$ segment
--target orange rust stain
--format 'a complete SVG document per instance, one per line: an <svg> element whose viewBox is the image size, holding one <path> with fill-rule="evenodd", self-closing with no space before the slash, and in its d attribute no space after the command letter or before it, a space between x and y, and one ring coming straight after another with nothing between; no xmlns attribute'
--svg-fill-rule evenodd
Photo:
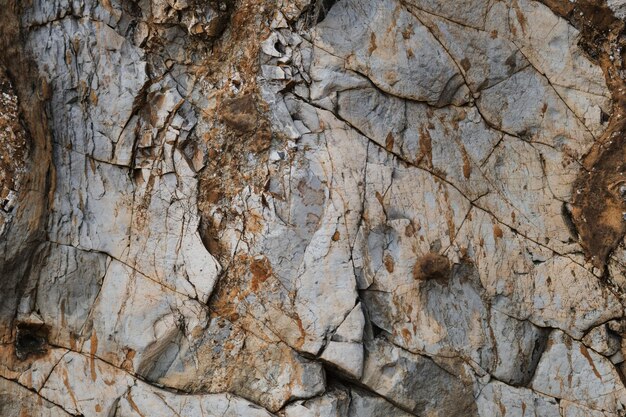
<svg viewBox="0 0 626 417"><path fill-rule="evenodd" d="M92 173L95 173L96 171L96 167L95 162L91 157L89 160L89 165Z"/></svg>
<svg viewBox="0 0 626 417"><path fill-rule="evenodd" d="M384 199L382 195L377 191L376 190L375 196L379 203L384 207Z"/></svg>
<svg viewBox="0 0 626 417"><path fill-rule="evenodd" d="M135 350L131 349L132 348L127 348L126 351L125 358L120 367L128 372L133 373L134 369L133 360L136 354Z"/></svg>
<svg viewBox="0 0 626 417"><path fill-rule="evenodd" d="M388 254L387 253L384 257L383 262L387 271L390 273L393 273L394 271L395 262L392 256Z"/></svg>
<svg viewBox="0 0 626 417"><path fill-rule="evenodd" d="M389 152L393 151L394 142L395 140L393 135L392 132L389 132L386 138L385 143L385 147Z"/></svg>
<svg viewBox="0 0 626 417"><path fill-rule="evenodd" d="M493 228L493 234L495 239L498 239L503 237L503 232L501 228L496 223Z"/></svg>
<svg viewBox="0 0 626 417"><path fill-rule="evenodd" d="M263 229L262 218L256 214L251 212L249 216L245 218L246 223L246 229L252 233L255 234L259 234Z"/></svg>
<svg viewBox="0 0 626 417"><path fill-rule="evenodd" d="M498 402L501 413L503 416L506 415L506 408L502 402Z"/></svg>
<svg viewBox="0 0 626 417"><path fill-rule="evenodd" d="M432 168L433 164L432 159L432 139L428 130L422 126L420 129L419 146L419 152L417 160L418 166L425 158L426 166Z"/></svg>
<svg viewBox="0 0 626 417"><path fill-rule="evenodd" d="M75 408L78 408L78 403L74 393L70 385L66 368L62 368L62 376L63 382L73 403Z"/></svg>
<svg viewBox="0 0 626 417"><path fill-rule="evenodd" d="M92 333L91 337L90 352L90 367L91 377L92 381L96 381L95 357L97 351L98 343L98 339L95 330L93 330Z"/></svg>
<svg viewBox="0 0 626 417"><path fill-rule="evenodd" d="M98 96L95 90L91 89L90 91L89 98L90 101L94 106L98 104Z"/></svg>
<svg viewBox="0 0 626 417"><path fill-rule="evenodd" d="M270 277L272 273L272 269L268 259L264 257L260 259L254 259L250 262L249 269L252 275L251 286L252 291L255 292L259 289L260 285L266 281Z"/></svg>
<svg viewBox="0 0 626 417"><path fill-rule="evenodd" d="M101 408L100 404L96 404L95 407L95 411L98 413L102 411L102 406Z"/></svg>
<svg viewBox="0 0 626 417"><path fill-rule="evenodd" d="M306 332L304 328L303 329L302 321L298 315L295 320L297 325L300 332L300 336L296 342L296 346L295 347L299 349L303 346L305 339Z"/></svg>
<svg viewBox="0 0 626 417"><path fill-rule="evenodd" d="M45 78L46 77L41 77L40 82L39 88L40 96L41 99L46 100L50 99L50 98L52 94L52 89Z"/></svg>
<svg viewBox="0 0 626 417"><path fill-rule="evenodd" d="M401 331L402 336L405 342L405 343L409 344L411 340L411 335L408 329L404 328Z"/></svg>
<svg viewBox="0 0 626 417"><path fill-rule="evenodd" d="M413 33L414 32L414 28L412 24L410 24L402 31L402 35L405 40L409 39Z"/></svg>
<svg viewBox="0 0 626 417"><path fill-rule="evenodd" d="M580 351L582 354L587 360L592 368L593 371L596 377L602 380L602 378L595 365L589 353L587 348L582 344L580 346Z"/></svg>
<svg viewBox="0 0 626 417"><path fill-rule="evenodd" d="M116 381L113 379L103 379L104 383L108 386L110 386L114 385Z"/></svg>
<svg viewBox="0 0 626 417"><path fill-rule="evenodd" d="M337 229L332 236L332 238L331 239L336 242L337 241L340 239L340 233Z"/></svg>
<svg viewBox="0 0 626 417"><path fill-rule="evenodd" d="M112 12L113 12L113 9L111 5L110 0L101 0L102 2L102 4L107 11Z"/></svg>
<svg viewBox="0 0 626 417"><path fill-rule="evenodd" d="M522 32L526 33L526 28L527 20L518 4L517 0L514 0L512 4L516 14L517 20L519 21L522 31Z"/></svg>
<svg viewBox="0 0 626 417"><path fill-rule="evenodd" d="M222 197L222 193L218 190L212 190L208 192L207 193L207 202L213 204L217 203Z"/></svg>
<svg viewBox="0 0 626 417"><path fill-rule="evenodd" d="M440 185L440 189L443 188L443 192L444 200L446 204L447 208L445 214L448 231L450 242L454 242L456 231L456 226L454 222L454 211L451 205L447 188L444 188Z"/></svg>
<svg viewBox="0 0 626 417"><path fill-rule="evenodd" d="M76 350L77 345L76 344L76 335L72 332L70 332L69 339L70 346L71 350Z"/></svg>
<svg viewBox="0 0 626 417"><path fill-rule="evenodd" d="M146 417L140 410L132 398L132 397L129 391L127 397L127 400L132 409L138 414L142 417Z"/></svg>
<svg viewBox="0 0 626 417"><path fill-rule="evenodd" d="M212 307L213 305L212 317L219 317L217 316L226 317L230 322L235 322L239 319L239 315L237 309L238 300L244 299L249 294L249 290L241 292L239 287L235 286L236 287L220 289L219 288L217 297L213 302ZM238 263L234 270L238 271L244 269L241 265L248 257L238 257ZM243 270L238 274L244 275Z"/></svg>
<svg viewBox="0 0 626 417"><path fill-rule="evenodd" d="M374 32L372 32L370 38L370 40L368 50L369 54L371 55L374 50L377 49L376 38L376 36Z"/></svg>
<svg viewBox="0 0 626 417"><path fill-rule="evenodd" d="M461 65L464 70L467 71L471 68L471 64L469 60L467 58L463 58L460 62Z"/></svg>
<svg viewBox="0 0 626 417"><path fill-rule="evenodd" d="M462 167L464 179L469 179L471 174L471 162L468 154L465 148L461 143L460 145L460 149L462 154L463 164L463 169Z"/></svg>

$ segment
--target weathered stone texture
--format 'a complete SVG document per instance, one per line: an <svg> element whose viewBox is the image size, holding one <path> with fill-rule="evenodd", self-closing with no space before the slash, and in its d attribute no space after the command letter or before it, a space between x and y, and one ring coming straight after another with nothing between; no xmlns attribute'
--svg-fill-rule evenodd
<svg viewBox="0 0 626 417"><path fill-rule="evenodd" d="M279 416L283 417L452 416L625 416L626 196L626 99L624 6L620 1L578 0L338 0L0 0L0 294L0 416Z"/></svg>

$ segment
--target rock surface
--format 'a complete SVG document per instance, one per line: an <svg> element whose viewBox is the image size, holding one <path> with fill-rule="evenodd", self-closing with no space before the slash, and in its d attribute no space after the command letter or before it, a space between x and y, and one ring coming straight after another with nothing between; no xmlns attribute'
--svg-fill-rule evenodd
<svg viewBox="0 0 626 417"><path fill-rule="evenodd" d="M626 94L624 4L611 0L471 0L460 2L437 0L34 0L26 2L0 0L0 294L0 416L279 416L283 417L452 416L626 416L626 277Z"/></svg>

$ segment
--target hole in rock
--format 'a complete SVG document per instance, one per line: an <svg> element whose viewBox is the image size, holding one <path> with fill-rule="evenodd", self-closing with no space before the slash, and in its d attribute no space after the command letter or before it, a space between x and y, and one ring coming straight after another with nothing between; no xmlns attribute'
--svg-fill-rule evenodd
<svg viewBox="0 0 626 417"><path fill-rule="evenodd" d="M274 47L274 49L278 52L282 54L285 54L286 52L285 46L280 42L275 42Z"/></svg>
<svg viewBox="0 0 626 417"><path fill-rule="evenodd" d="M43 324L19 323L17 326L15 342L15 352L18 359L23 360L32 355L38 355L45 354L47 350L47 343L49 331L49 327Z"/></svg>
<svg viewBox="0 0 626 417"><path fill-rule="evenodd" d="M321 23L325 18L327 14L334 4L338 2L338 0L317 0L310 5L305 15L305 23L307 28L313 27L317 24Z"/></svg>

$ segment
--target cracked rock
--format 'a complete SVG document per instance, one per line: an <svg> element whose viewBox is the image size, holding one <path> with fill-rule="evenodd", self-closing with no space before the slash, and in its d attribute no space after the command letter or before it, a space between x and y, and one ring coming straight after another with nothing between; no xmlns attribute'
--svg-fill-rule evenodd
<svg viewBox="0 0 626 417"><path fill-rule="evenodd" d="M626 413L625 363L626 236L626 164L626 30L623 2L592 0L379 0L72 0L0 1L0 396L0 416L274 416L287 417L461 416L612 417Z"/></svg>

